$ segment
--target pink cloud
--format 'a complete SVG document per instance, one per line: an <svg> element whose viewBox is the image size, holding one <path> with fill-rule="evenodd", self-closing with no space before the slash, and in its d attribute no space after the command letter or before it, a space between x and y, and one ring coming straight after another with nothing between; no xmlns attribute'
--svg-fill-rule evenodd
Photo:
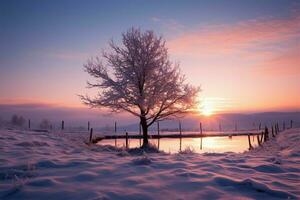
<svg viewBox="0 0 300 200"><path fill-rule="evenodd" d="M277 44L288 40L300 36L300 12L294 12L290 17L277 19L272 18L266 19L258 19L243 21L235 24L225 25L216 25L203 27L195 31L187 32L169 42L169 48L173 54L182 55L196 55L202 53L206 54L215 53L235 53L250 48L255 48L259 45Z"/></svg>
<svg viewBox="0 0 300 200"><path fill-rule="evenodd" d="M261 63L257 66L256 65L255 71L259 73L262 73L270 75L300 75L300 58L299 54L300 50L300 43L299 45L293 48L288 50L282 54L275 56L274 54L272 58L267 59Z"/></svg>
<svg viewBox="0 0 300 200"><path fill-rule="evenodd" d="M178 37L171 40L168 44L170 50L173 55L186 57L186 56L194 58L200 63L204 62L209 57L211 66L218 62L218 58L225 59L224 62L233 59L232 65L243 65L250 64L252 71L256 74L265 73L269 75L300 75L300 11L296 9L289 17L281 18L268 18L243 21L235 24L225 25L210 25L194 31L186 32Z"/></svg>

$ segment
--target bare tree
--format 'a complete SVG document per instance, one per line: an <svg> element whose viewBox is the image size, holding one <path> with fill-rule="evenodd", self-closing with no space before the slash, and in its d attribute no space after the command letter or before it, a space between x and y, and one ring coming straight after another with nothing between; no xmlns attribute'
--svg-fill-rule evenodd
<svg viewBox="0 0 300 200"><path fill-rule="evenodd" d="M122 45L116 45L112 40L109 44L111 50L103 53L102 60L98 57L90 59L84 66L86 72L96 79L95 83L88 82L88 88L95 88L100 89L96 97L92 98L87 95L80 97L85 104L94 107L105 107L110 108L112 112L118 112L125 111L130 113L139 118L143 133L143 147L148 146L148 128L156 121L178 116L194 109L197 103L197 95L201 88L195 87L185 83L185 76L180 73L179 65L170 61L164 39L155 35L153 31L149 31L143 32L139 29L131 28L127 32L122 34Z"/></svg>

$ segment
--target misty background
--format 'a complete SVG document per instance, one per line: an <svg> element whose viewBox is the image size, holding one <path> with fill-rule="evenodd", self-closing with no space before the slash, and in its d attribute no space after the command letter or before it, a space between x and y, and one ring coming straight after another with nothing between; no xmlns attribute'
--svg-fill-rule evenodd
<svg viewBox="0 0 300 200"><path fill-rule="evenodd" d="M117 122L118 132L129 131L138 131L138 127L139 119L127 113L112 114L108 111L98 109L80 108L72 108L43 104L2 104L0 107L0 123L2 127L7 127L11 122L13 115L22 116L24 119L23 128L28 128L28 120L30 119L32 128L40 128L41 123L45 120L49 121L53 129L60 129L62 120L64 120L66 129L71 128L81 130L87 130L87 123L90 122L90 126L99 131L113 131L115 122ZM281 128L285 122L286 129L290 127L290 121L293 120L293 127L300 127L300 112L262 112L258 113L229 113L219 114L208 117L197 115L188 115L184 117L160 122L160 128L163 130L176 131L178 128L178 122L181 121L183 130L190 131L199 131L199 123L201 122L204 130L219 130L220 128L224 131L233 130L237 127L238 130L257 130L260 123L262 128L266 126L270 126L278 122ZM150 131L156 131L156 124L154 124L150 127Z"/></svg>

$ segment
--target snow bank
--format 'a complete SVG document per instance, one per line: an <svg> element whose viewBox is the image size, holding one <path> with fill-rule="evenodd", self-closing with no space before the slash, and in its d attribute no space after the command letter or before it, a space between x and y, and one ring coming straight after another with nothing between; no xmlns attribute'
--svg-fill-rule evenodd
<svg viewBox="0 0 300 200"><path fill-rule="evenodd" d="M96 145L87 146L82 141L83 135L54 133L43 133L1 130L0 139L0 199L87 199L218 199L295 199L300 198L300 129L293 129L280 133L276 139L273 138L261 147L242 154L226 153L208 153L200 155L188 150L178 154L154 153L140 152L136 150L128 152L123 149L117 149L107 146L100 147Z"/></svg>

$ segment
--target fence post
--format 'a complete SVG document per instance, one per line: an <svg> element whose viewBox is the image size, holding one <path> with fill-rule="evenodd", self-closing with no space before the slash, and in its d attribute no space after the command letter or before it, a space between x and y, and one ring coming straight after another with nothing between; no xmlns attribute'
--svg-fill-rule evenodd
<svg viewBox="0 0 300 200"><path fill-rule="evenodd" d="M64 130L64 120L62 120L61 129L62 130Z"/></svg>
<svg viewBox="0 0 300 200"><path fill-rule="evenodd" d="M202 141L203 135L202 124L201 121L199 125L200 131L200 136L201 134L200 139L200 150L202 150Z"/></svg>
<svg viewBox="0 0 300 200"><path fill-rule="evenodd" d="M202 128L202 124L201 121L199 125L200 131L201 136L203 132Z"/></svg>
<svg viewBox="0 0 300 200"><path fill-rule="evenodd" d="M253 149L250 138L250 134L248 134L248 140L249 146L249 150Z"/></svg>
<svg viewBox="0 0 300 200"><path fill-rule="evenodd" d="M128 132L126 132L126 148L127 150L129 145L128 144Z"/></svg>
<svg viewBox="0 0 300 200"><path fill-rule="evenodd" d="M261 130L261 122L259 125L259 130Z"/></svg>
<svg viewBox="0 0 300 200"><path fill-rule="evenodd" d="M272 125L272 137L275 137L274 132L274 127Z"/></svg>
<svg viewBox="0 0 300 200"><path fill-rule="evenodd" d="M261 134L261 140L260 138L261 144L263 143L265 134L263 130Z"/></svg>
<svg viewBox="0 0 300 200"><path fill-rule="evenodd" d="M158 142L157 140L158 144L157 145L159 151L160 145L160 128L159 121L157 121L157 130L158 138Z"/></svg>
<svg viewBox="0 0 300 200"><path fill-rule="evenodd" d="M293 120L291 120L290 123L290 128L294 127L293 126Z"/></svg>
<svg viewBox="0 0 300 200"><path fill-rule="evenodd" d="M181 127L181 123L179 120L179 124L180 138L180 153L182 149L182 132Z"/></svg>
<svg viewBox="0 0 300 200"><path fill-rule="evenodd" d="M88 120L88 132L90 129L90 122Z"/></svg>
<svg viewBox="0 0 300 200"><path fill-rule="evenodd" d="M257 135L257 141L259 146L261 146L261 143L259 135Z"/></svg>
<svg viewBox="0 0 300 200"><path fill-rule="evenodd" d="M142 146L141 141L141 137L142 133L141 135L142 129L141 123L139 123L139 142L140 148Z"/></svg>
<svg viewBox="0 0 300 200"><path fill-rule="evenodd" d="M267 127L265 127L265 133L264 142L266 142L269 138L269 132Z"/></svg>
<svg viewBox="0 0 300 200"><path fill-rule="evenodd" d="M90 131L90 135L89 142L91 143L92 142L93 128L91 128Z"/></svg>
<svg viewBox="0 0 300 200"><path fill-rule="evenodd" d="M31 122L29 118L28 123L28 128L31 129Z"/></svg>
<svg viewBox="0 0 300 200"><path fill-rule="evenodd" d="M115 120L114 126L115 140L115 147L117 147L117 123Z"/></svg>

